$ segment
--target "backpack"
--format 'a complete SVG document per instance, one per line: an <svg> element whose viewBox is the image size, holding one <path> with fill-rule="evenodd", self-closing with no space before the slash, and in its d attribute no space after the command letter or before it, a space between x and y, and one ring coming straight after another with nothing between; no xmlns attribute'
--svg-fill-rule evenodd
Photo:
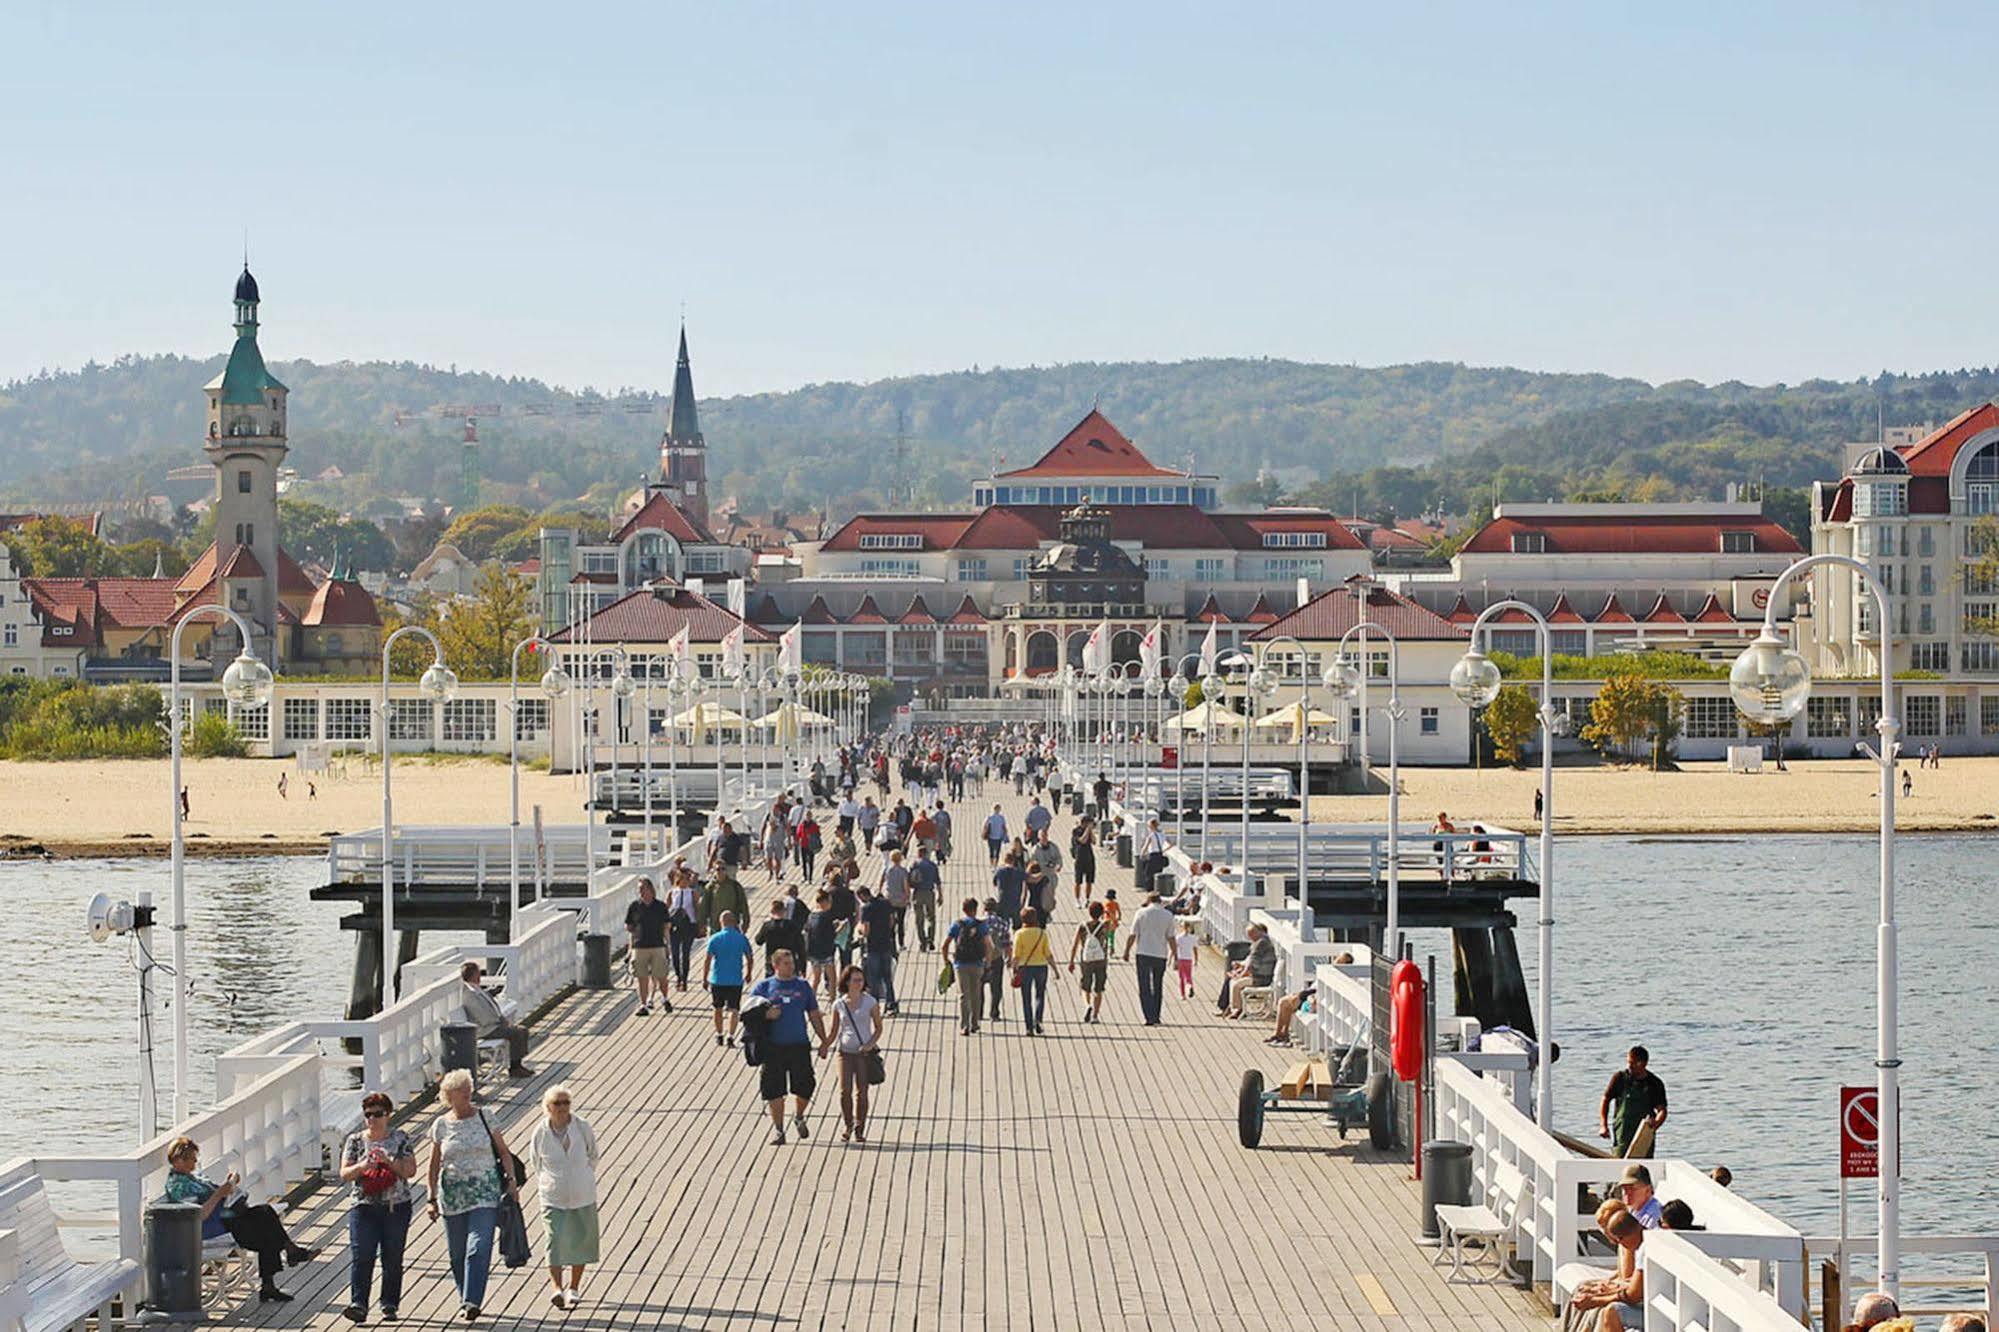
<svg viewBox="0 0 1999 1332"><path fill-rule="evenodd" d="M955 963L968 965L985 963L988 951L988 943L984 927L975 920L968 918L960 920L954 946L953 959Z"/></svg>

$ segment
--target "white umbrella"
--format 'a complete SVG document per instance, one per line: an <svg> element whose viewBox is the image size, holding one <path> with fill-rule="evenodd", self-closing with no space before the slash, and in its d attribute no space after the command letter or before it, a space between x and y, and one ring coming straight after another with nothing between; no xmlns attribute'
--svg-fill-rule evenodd
<svg viewBox="0 0 1999 1332"><path fill-rule="evenodd" d="M1218 731L1233 729L1239 726L1243 720L1241 715L1209 700L1204 702L1166 721L1163 725L1165 730L1203 732L1211 726Z"/></svg>

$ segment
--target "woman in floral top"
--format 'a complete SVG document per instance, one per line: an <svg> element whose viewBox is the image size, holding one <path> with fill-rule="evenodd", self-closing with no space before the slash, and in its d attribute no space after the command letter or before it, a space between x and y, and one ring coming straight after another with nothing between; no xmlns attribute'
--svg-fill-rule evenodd
<svg viewBox="0 0 1999 1332"><path fill-rule="evenodd" d="M410 1183L417 1171L414 1144L402 1129L388 1127L394 1103L385 1093L373 1092L363 1098L364 1129L348 1137L342 1149L339 1177L351 1185L352 1205L349 1214L350 1249L350 1303L342 1312L354 1323L365 1321L378 1253L382 1267L381 1311L386 1319L396 1319L401 1292L405 1246L411 1218L413 1195Z"/></svg>
<svg viewBox="0 0 1999 1332"><path fill-rule="evenodd" d="M467 1323L479 1317L489 1270L501 1197L514 1194L513 1157L498 1129L491 1127L472 1103L472 1074L460 1068L444 1075L439 1087L448 1109L433 1122L428 1136L433 1147L428 1174L430 1198L428 1213L433 1218L443 1215L452 1272L461 1301L461 1313Z"/></svg>
<svg viewBox="0 0 1999 1332"><path fill-rule="evenodd" d="M246 1205L240 1196L240 1176L233 1170L218 1183L196 1173L200 1154L198 1144L183 1135L170 1143L166 1157L169 1170L164 1193L168 1202L194 1204L200 1206L203 1239L213 1239L227 1232L240 1248L257 1254L261 1282L259 1299L283 1302L293 1298L275 1285L275 1277L288 1260L293 1267L313 1257L315 1252L291 1242L276 1212L267 1205Z"/></svg>

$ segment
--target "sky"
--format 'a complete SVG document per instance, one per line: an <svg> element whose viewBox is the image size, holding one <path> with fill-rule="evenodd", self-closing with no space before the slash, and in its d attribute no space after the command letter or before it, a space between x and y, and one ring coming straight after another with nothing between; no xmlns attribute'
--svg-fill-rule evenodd
<svg viewBox="0 0 1999 1332"><path fill-rule="evenodd" d="M263 343L272 358L409 360L538 377L572 387L668 389L683 308L703 396L986 366L1251 355L1376 365L1421 360L1760 383L1985 364L1999 358L1992 243L1999 212L1999 108L1979 60L1999 37L1999 7L1898 5L963 4L102 4L13 0L0 7L0 379L143 351L223 352L244 238L264 295Z"/></svg>

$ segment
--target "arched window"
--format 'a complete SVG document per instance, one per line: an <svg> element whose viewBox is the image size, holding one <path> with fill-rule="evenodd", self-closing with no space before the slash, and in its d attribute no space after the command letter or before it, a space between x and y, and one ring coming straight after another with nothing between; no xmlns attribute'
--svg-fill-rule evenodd
<svg viewBox="0 0 1999 1332"><path fill-rule="evenodd" d="M1983 515L1999 512L1999 440L1995 440L1978 449L1967 462L1964 470L1966 507L1967 512L1974 515Z"/></svg>

